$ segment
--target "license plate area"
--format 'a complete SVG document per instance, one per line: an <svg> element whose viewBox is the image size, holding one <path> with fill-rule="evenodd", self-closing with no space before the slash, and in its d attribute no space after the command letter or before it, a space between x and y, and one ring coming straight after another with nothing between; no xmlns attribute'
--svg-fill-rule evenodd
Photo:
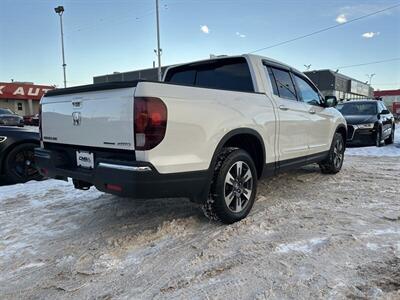
<svg viewBox="0 0 400 300"><path fill-rule="evenodd" d="M93 169L94 167L94 154L90 152L86 151L76 151L76 156L77 166L80 167L88 169Z"/></svg>

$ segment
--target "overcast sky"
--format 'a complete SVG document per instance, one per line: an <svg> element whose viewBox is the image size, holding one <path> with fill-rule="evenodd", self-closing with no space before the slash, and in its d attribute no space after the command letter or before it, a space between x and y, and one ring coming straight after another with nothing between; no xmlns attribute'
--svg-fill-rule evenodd
<svg viewBox="0 0 400 300"><path fill-rule="evenodd" d="M372 83L375 89L400 89L400 7L351 23L345 23L355 18L396 4L400 1L322 0L301 1L297 0L160 0L161 46L163 50L162 64L180 63L207 58L211 54L241 54L265 47L337 24L345 25L310 37L259 52L257 54L277 59L305 71L304 65L311 65L311 69L335 69L339 67L398 58L390 62L343 69L339 72L363 81L368 81L366 74L376 73ZM156 46L155 0L25 0L1 0L0 13L0 81L25 81L63 86L59 20L53 9L56 5L65 5L64 20L68 86L91 83L93 76L120 71L126 71L152 67L152 63L156 58L153 50Z"/></svg>

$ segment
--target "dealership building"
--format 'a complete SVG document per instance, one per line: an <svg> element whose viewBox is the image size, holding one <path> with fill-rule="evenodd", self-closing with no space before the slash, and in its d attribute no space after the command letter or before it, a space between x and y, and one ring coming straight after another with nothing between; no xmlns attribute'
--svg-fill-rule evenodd
<svg viewBox="0 0 400 300"><path fill-rule="evenodd" d="M352 78L340 73L327 69L322 70L317 70L305 72L305 73L313 82L317 86L324 96L336 96L339 101L354 99L373 98L373 88L369 85L356 79Z"/></svg>
<svg viewBox="0 0 400 300"><path fill-rule="evenodd" d="M0 108L9 109L21 116L38 114L39 110L39 102L44 93L50 90L54 89L54 86L40 85L36 85L32 83L20 82L14 82L8 83L4 82L0 82Z"/></svg>

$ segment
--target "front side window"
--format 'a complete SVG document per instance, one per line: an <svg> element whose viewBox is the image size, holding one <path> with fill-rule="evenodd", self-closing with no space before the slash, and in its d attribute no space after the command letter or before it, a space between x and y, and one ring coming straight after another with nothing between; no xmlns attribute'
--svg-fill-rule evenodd
<svg viewBox="0 0 400 300"><path fill-rule="evenodd" d="M308 103L306 104L318 106L320 105L320 98L319 94L307 81L300 77L296 75L294 75L295 79L298 89L300 95L299 95L303 102Z"/></svg>
<svg viewBox="0 0 400 300"><path fill-rule="evenodd" d="M282 70L277 68L271 67L276 83L280 97L283 98L291 100L297 100L297 98L295 88L290 75L288 71Z"/></svg>

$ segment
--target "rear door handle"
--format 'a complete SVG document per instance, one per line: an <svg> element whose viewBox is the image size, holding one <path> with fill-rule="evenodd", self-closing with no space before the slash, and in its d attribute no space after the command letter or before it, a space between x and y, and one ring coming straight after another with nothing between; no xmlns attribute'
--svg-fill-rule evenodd
<svg viewBox="0 0 400 300"><path fill-rule="evenodd" d="M285 111L289 110L289 108L285 107L287 106L281 105L280 104L279 109Z"/></svg>
<svg viewBox="0 0 400 300"><path fill-rule="evenodd" d="M311 114L315 114L317 112L314 110L309 110L310 115Z"/></svg>

